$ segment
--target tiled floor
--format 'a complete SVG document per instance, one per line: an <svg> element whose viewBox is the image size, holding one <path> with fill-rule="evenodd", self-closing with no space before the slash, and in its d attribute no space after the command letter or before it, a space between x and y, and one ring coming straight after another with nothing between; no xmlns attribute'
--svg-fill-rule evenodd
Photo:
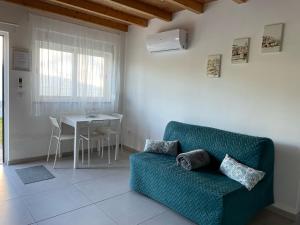
<svg viewBox="0 0 300 225"><path fill-rule="evenodd" d="M119 160L115 162L108 168L106 159L102 160L95 156L92 162L93 169L84 169L72 170L72 158L65 158L59 161L57 165L57 169L52 169L52 163L38 162L19 165L0 167L0 225L24 225L28 224L43 225L136 225L192 225L193 223L156 202L141 195L130 191L128 186L129 168L128 157L129 153L123 152ZM53 174L57 178L32 184L24 185L16 174L14 169L42 164L45 165ZM264 211L255 219L251 225L286 225L294 223L283 217L274 214L268 211Z"/></svg>

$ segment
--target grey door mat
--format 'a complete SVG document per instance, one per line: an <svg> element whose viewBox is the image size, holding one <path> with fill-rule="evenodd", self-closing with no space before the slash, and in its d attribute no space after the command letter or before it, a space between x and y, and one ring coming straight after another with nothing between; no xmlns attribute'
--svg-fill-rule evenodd
<svg viewBox="0 0 300 225"><path fill-rule="evenodd" d="M41 181L56 178L42 165L38 165L40 166L27 167L29 168L16 169L16 172L24 184L28 184Z"/></svg>

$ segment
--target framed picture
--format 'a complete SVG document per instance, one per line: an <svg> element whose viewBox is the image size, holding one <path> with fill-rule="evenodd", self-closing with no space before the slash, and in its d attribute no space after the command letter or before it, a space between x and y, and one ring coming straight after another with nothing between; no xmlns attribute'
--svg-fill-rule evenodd
<svg viewBox="0 0 300 225"><path fill-rule="evenodd" d="M250 38L238 38L240 39L235 39L232 46L232 58L231 60L233 64L246 63L248 63L249 55L249 50Z"/></svg>
<svg viewBox="0 0 300 225"><path fill-rule="evenodd" d="M279 52L282 50L282 46L283 34L284 24L282 23L278 23L280 24L275 24L267 25L264 27L264 31L262 43L262 52L265 53Z"/></svg>
<svg viewBox="0 0 300 225"><path fill-rule="evenodd" d="M207 76L210 77L215 78L219 78L221 74L221 61L222 55L220 54L216 54L218 55L209 55L207 61Z"/></svg>
<svg viewBox="0 0 300 225"><path fill-rule="evenodd" d="M31 54L29 50L23 49L14 48L13 51L13 69L15 70L26 71L30 71L31 63Z"/></svg>

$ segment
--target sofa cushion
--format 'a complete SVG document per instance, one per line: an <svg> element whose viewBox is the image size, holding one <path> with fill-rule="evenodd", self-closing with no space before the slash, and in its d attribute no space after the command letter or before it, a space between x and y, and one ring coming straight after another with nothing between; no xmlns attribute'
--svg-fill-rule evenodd
<svg viewBox="0 0 300 225"><path fill-rule="evenodd" d="M154 140L146 139L144 150L146 152L158 153L162 154L166 154L176 156L178 155L178 141L168 141Z"/></svg>
<svg viewBox="0 0 300 225"><path fill-rule="evenodd" d="M173 181L177 184L169 184L172 185L184 186L185 189L191 188L192 191L195 188L204 192L208 192L217 195L222 196L243 187L242 185L235 181L229 178L218 171L214 171L207 168L202 168L192 171L187 171L181 167L178 167L176 163L176 157L160 154L148 153L138 153L131 155L132 160L139 164L141 164L141 168L145 168L147 173L145 176L151 176L151 171L163 173L166 177L170 177L174 178Z"/></svg>
<svg viewBox="0 0 300 225"><path fill-rule="evenodd" d="M223 216L223 200L226 195L233 192L245 188L237 182L230 179L219 172L206 169L199 169L195 171L188 171L176 165L175 157L167 155L161 155L153 153L144 153L137 153L130 156L131 181L130 185L132 190L139 192L153 199L158 201L184 215L197 221L202 221L202 224L220 224Z"/></svg>
<svg viewBox="0 0 300 225"><path fill-rule="evenodd" d="M193 170L201 168L206 166L209 165L210 161L210 159L209 155L205 150L201 149L197 149L189 152L179 154L176 158L176 163L182 167L187 170Z"/></svg>
<svg viewBox="0 0 300 225"><path fill-rule="evenodd" d="M179 151L186 152L196 149L205 149L210 155L213 160L217 163L216 167L219 167L226 154L228 154L240 162L250 167L272 173L273 172L273 168L272 164L268 164L266 169L262 160L266 147L274 145L270 139L245 135L202 126L192 125L173 121L168 123L164 135L164 140L170 141L171 140L179 140Z"/></svg>
<svg viewBox="0 0 300 225"><path fill-rule="evenodd" d="M232 158L227 154L226 155L220 166L220 171L225 175L234 180L235 180L243 185L244 185L250 192L260 180L262 180L265 175L265 172L256 170L252 168L238 162Z"/></svg>

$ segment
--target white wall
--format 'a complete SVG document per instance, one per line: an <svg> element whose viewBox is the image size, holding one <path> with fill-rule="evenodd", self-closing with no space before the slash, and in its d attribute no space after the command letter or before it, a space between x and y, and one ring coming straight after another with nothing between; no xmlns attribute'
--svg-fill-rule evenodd
<svg viewBox="0 0 300 225"><path fill-rule="evenodd" d="M73 23L75 23L93 28L115 32L110 29L102 28L98 26L59 16L29 9L12 4L0 1L0 21L15 23L19 25L18 27L9 26L0 23L0 30L9 32L9 37L10 47L9 45L10 63L9 75L10 83L10 124L10 146L9 161L46 155L48 148L50 133L50 125L47 117L36 117L31 114L31 92L30 88L31 72L16 71L12 69L12 50L14 47L19 48L23 48L31 50L31 30L29 22L29 13L34 13ZM19 76L23 78L23 82L24 90L22 95L19 95L17 90L18 80ZM72 144L67 144L62 147L65 151L72 151ZM122 35L122 32L117 32Z"/></svg>
<svg viewBox="0 0 300 225"><path fill-rule="evenodd" d="M276 206L293 213L299 211L299 203L298 196L300 176L300 128L299 124L300 106L299 102L300 94L300 37L300 13L300 0L249 0L247 4L238 5L231 0L219 0L210 4L202 15L197 15L186 11L178 13L170 24L154 19L147 29L131 27L127 36L126 51L126 68L124 97L125 129L125 144L136 149L142 149L146 138L162 138L165 125L170 119L189 123L215 127L227 130L272 138L276 144L275 179ZM190 39L190 45L187 51L151 54L146 51L145 44L145 36L173 28L184 28L188 30ZM264 24L285 22L285 32L283 52L274 54L262 54L260 47ZM231 46L234 38L251 37L250 59L248 64L231 65ZM211 79L206 77L206 59L208 54L223 53L222 74L221 79Z"/></svg>

